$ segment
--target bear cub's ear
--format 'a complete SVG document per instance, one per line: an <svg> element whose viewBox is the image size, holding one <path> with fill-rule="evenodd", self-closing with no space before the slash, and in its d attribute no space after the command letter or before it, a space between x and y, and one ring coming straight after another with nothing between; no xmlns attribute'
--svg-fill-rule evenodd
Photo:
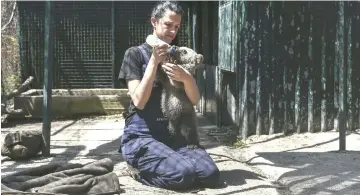
<svg viewBox="0 0 360 195"><path fill-rule="evenodd" d="M195 58L196 60L196 69L200 69L204 68L205 64L202 62L204 62L204 58L202 54L196 54Z"/></svg>
<svg viewBox="0 0 360 195"><path fill-rule="evenodd" d="M196 63L200 65L201 64L203 63L204 59L203 55L201 54L196 54Z"/></svg>
<svg viewBox="0 0 360 195"><path fill-rule="evenodd" d="M181 53L183 55L187 55L187 50L185 49L180 50L181 49L179 49Z"/></svg>

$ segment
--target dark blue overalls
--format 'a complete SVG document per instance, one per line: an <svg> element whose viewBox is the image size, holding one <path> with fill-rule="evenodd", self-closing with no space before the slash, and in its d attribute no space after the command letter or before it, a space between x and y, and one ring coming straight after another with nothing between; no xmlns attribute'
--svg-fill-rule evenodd
<svg viewBox="0 0 360 195"><path fill-rule="evenodd" d="M219 179L219 170L207 152L202 148L190 150L185 147L179 147L173 148L169 142L169 135L167 129L168 120L164 116L160 108L160 102L162 86L155 83L153 87L151 95L143 110L138 110L126 124L124 130L124 134L121 141L121 150L123 157L127 163L139 171L138 180L143 183L152 186L175 190L184 189L200 185L206 187L210 187L217 184ZM149 60L149 56L141 45L139 48L143 54L145 61L144 72Z"/></svg>

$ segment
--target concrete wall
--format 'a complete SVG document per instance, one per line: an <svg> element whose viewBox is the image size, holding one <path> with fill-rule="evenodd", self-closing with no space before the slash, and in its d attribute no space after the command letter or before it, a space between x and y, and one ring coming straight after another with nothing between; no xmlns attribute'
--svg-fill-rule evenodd
<svg viewBox="0 0 360 195"><path fill-rule="evenodd" d="M120 114L128 108L130 102L130 98L127 94L128 89L89 89L67 90L60 90L58 89L53 91L52 100L52 116L57 117L67 117L81 115L97 115ZM30 90L29 92L25 93L18 97L15 97L14 104L15 109L23 109L26 115L33 117L42 117L43 105L43 98L41 90Z"/></svg>

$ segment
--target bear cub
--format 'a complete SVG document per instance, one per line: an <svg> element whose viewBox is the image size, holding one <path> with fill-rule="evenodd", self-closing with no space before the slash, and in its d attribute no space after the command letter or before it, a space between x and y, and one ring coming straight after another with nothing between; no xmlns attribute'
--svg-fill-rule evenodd
<svg viewBox="0 0 360 195"><path fill-rule="evenodd" d="M174 144L186 143L189 149L193 149L198 148L199 144L199 137L197 127L196 115L195 110L193 105L187 96L182 82L174 81L168 78L168 77L162 68L160 68L158 74L158 80L162 83L163 87L162 95L161 100L161 108L164 114L169 120L169 124L168 128L171 136L172 142ZM177 47L173 46L175 50L172 56L168 55L166 60L163 62L168 62L176 64L182 67L191 73L193 77L195 74L195 70L203 66L204 66L203 61L204 60L203 55L197 53L193 50L189 48L185 47Z"/></svg>

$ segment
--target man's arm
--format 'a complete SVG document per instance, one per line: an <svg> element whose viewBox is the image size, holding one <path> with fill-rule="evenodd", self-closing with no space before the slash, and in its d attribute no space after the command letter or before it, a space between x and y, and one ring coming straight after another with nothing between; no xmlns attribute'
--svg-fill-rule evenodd
<svg viewBox="0 0 360 195"><path fill-rule="evenodd" d="M131 79L127 80L127 84L130 95L134 104L138 109L142 110L145 106L150 97L152 90L153 84L156 76L158 65L161 61L163 61L166 56L166 53L168 45L166 44L161 44L154 47L153 51L151 56L144 74L141 80L137 79Z"/></svg>
<svg viewBox="0 0 360 195"><path fill-rule="evenodd" d="M152 91L153 84L157 70L157 65L154 59L152 58L151 58L148 64L143 77L141 81L139 80L127 80L127 84L130 94L131 97L134 104L137 108L142 110L145 106L147 102L148 101Z"/></svg>
<svg viewBox="0 0 360 195"><path fill-rule="evenodd" d="M187 95L187 96L194 106L197 104L200 98L198 87L194 78L189 72L180 66L170 63L166 63L162 65L164 69L169 78L176 81L183 82L185 91Z"/></svg>
<svg viewBox="0 0 360 195"><path fill-rule="evenodd" d="M189 76L183 83L184 83L184 88L187 95L189 99L192 103L194 105L196 105L200 99L200 95L199 92L198 87L194 78L190 75Z"/></svg>

